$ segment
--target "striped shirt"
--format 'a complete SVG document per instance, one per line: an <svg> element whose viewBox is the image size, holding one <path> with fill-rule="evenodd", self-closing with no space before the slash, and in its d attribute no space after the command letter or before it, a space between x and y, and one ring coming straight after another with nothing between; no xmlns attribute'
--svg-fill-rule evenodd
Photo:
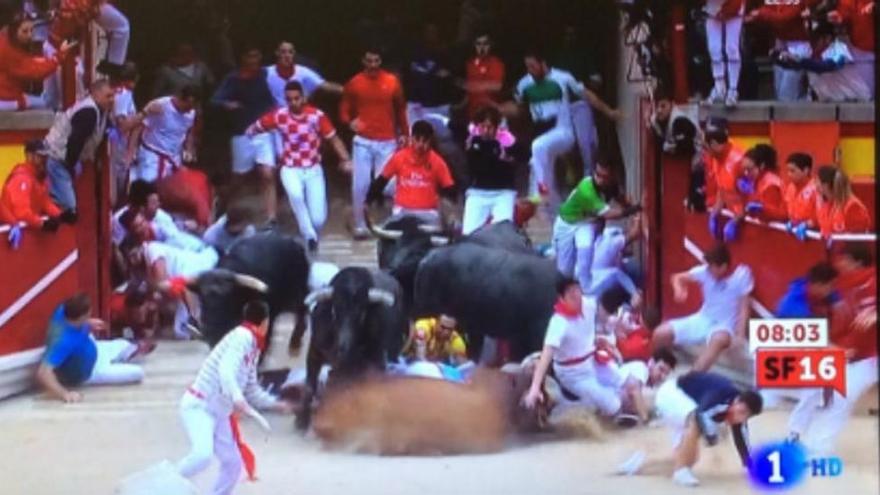
<svg viewBox="0 0 880 495"><path fill-rule="evenodd" d="M257 377L257 369L260 352L255 339L248 329L239 326L228 333L211 352L203 364L191 388L199 398L205 400L211 410L222 415L232 413L234 402L246 399L249 404L258 409L265 409L274 405L277 399L260 387Z"/></svg>

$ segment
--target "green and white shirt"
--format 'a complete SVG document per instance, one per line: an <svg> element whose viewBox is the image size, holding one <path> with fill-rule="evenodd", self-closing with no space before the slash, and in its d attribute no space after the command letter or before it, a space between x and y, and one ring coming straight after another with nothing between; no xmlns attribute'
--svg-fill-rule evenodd
<svg viewBox="0 0 880 495"><path fill-rule="evenodd" d="M582 180L570 194L560 207L559 212L559 216L563 221L572 224L598 216L606 212L610 207L600 194L595 185L592 177L587 177Z"/></svg>
<svg viewBox="0 0 880 495"><path fill-rule="evenodd" d="M514 96L518 102L528 104L533 121L537 123L548 122L556 119L558 125L572 126L569 106L576 96L584 94L584 86L570 73L561 69L551 68L543 80L537 81L528 73L518 82Z"/></svg>

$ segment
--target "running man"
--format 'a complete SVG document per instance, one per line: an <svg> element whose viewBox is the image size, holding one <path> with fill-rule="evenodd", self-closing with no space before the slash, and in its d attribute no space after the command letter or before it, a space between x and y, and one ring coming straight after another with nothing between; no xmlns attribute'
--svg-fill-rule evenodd
<svg viewBox="0 0 880 495"><path fill-rule="evenodd" d="M708 371L723 351L730 347L735 337L745 341L747 324L750 313L750 295L755 283L749 266L732 264L730 252L724 244L719 244L704 254L705 263L671 276L674 301L682 303L687 300L689 292L688 288L692 283L701 287L703 303L697 312L688 316L667 321L657 328L653 336L653 347L699 345L706 346L693 366L694 371Z"/></svg>
<svg viewBox="0 0 880 495"><path fill-rule="evenodd" d="M213 456L220 461L219 475L211 493L215 495L228 495L232 493L244 467L250 479L255 479L255 461L253 454L240 437L238 420L242 415L256 416L255 408L275 411L285 414L293 413L291 405L272 396L258 385L257 368L261 353L265 351L269 319L269 306L263 301L250 301L243 307L243 323L231 330L213 349L202 365L192 385L188 387L180 402L180 416L191 444L190 453L176 464L178 472L188 479L207 469Z"/></svg>
<svg viewBox="0 0 880 495"><path fill-rule="evenodd" d="M352 180L353 238L362 240L370 237L362 214L362 210L373 177L380 172L397 149L405 145L410 132L406 114L406 103L401 84L396 76L382 69L382 58L378 49L368 48L362 57L363 71L352 78L345 86L339 112L340 120L351 128L355 135L353 142L353 176Z"/></svg>
<svg viewBox="0 0 880 495"><path fill-rule="evenodd" d="M313 69L296 63L296 50L294 44L289 41L282 41L278 46L275 52L276 58L276 64L265 67L266 81L278 107L287 107L286 90L287 84L294 81L298 82L302 87L303 95L306 100L310 99L315 92L320 91L336 94L341 94L343 90L342 86L337 83L327 81Z"/></svg>
<svg viewBox="0 0 880 495"><path fill-rule="evenodd" d="M554 176L554 165L557 158L572 149L576 144L571 109L573 98L583 98L610 118L616 119L619 113L603 102L591 91L587 89L568 72L549 66L544 56L535 49L525 53L524 61L528 73L518 82L514 95L517 102L528 106L532 119L536 137L532 143L530 194L534 196L545 190L548 197L548 214L551 220L555 217L560 200Z"/></svg>
<svg viewBox="0 0 880 495"><path fill-rule="evenodd" d="M250 136L276 130L282 138L283 150L279 161L281 165L280 177L297 220L301 234L306 239L309 252L317 252L319 235L327 217L326 185L321 161L320 146L322 141L329 141L339 158L339 166L345 173L350 173L352 168L351 161L347 150L329 119L323 112L306 103L305 89L298 81L290 81L285 88L286 106L265 115L247 129L246 134Z"/></svg>
<svg viewBox="0 0 880 495"><path fill-rule="evenodd" d="M439 225L441 219L439 209L439 194L452 199L455 195L456 189L449 169L442 157L432 149L434 134L433 128L427 121L417 121L413 126L411 144L395 153L382 170L381 174L371 184L367 197L368 203L376 202L382 199L383 192L390 181L396 178L397 182L392 212L394 216L411 215L419 217L431 224Z"/></svg>
<svg viewBox="0 0 880 495"><path fill-rule="evenodd" d="M130 181L143 180L149 182L155 182L170 176L180 168L184 162L192 162L195 158L195 139L192 131L196 118L196 107L198 99L193 86L185 86L179 92L172 96L158 98L148 103L144 110L145 117L140 137L140 143L137 153L137 165L131 169ZM131 145L136 145L138 138L137 134L131 138Z"/></svg>

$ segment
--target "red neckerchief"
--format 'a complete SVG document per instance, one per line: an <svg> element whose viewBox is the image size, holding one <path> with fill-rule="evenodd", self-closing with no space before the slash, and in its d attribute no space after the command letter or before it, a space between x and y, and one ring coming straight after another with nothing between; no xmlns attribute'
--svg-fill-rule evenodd
<svg viewBox="0 0 880 495"><path fill-rule="evenodd" d="M258 347L261 352L265 349L266 339L266 335L261 335L258 326L250 322L241 322L241 326L249 331L254 337L257 343Z"/></svg>
<svg viewBox="0 0 880 495"><path fill-rule="evenodd" d="M252 79L258 76L260 72L259 68L254 69L239 69L239 77L243 79Z"/></svg>
<svg viewBox="0 0 880 495"><path fill-rule="evenodd" d="M294 75L295 71L295 65L288 68L284 68L277 64L276 65L276 70L279 75L284 79L290 79Z"/></svg>
<svg viewBox="0 0 880 495"><path fill-rule="evenodd" d="M560 297L554 305L554 311L558 314L568 319L576 319L581 317L581 311L571 309Z"/></svg>

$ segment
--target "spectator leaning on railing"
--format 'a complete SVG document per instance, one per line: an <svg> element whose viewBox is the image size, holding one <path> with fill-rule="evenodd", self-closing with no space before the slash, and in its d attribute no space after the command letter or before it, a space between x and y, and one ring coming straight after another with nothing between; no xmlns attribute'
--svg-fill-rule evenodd
<svg viewBox="0 0 880 495"><path fill-rule="evenodd" d="M720 118L710 118L705 127L704 133L706 152L703 159L705 171L706 191L706 203L711 209L709 219L709 230L713 236L719 237L720 231L721 209L726 207L739 216L743 210L743 202L737 189L737 182L742 176L742 162L744 154L741 148L730 141L727 120ZM729 221L723 228L723 237L727 240L731 240L736 237L736 221Z"/></svg>
<svg viewBox="0 0 880 495"><path fill-rule="evenodd" d="M816 215L816 205L819 194L816 183L812 178L812 158L809 154L798 152L790 154L786 162L788 182L785 188L784 195L788 220L786 226L789 232L794 233L799 240L805 240L807 228L815 229L817 224Z"/></svg>
<svg viewBox="0 0 880 495"><path fill-rule="evenodd" d="M108 121L108 116L113 107L115 92L107 80L98 80L91 84L89 96L79 101L72 107L57 116L45 139L49 150L48 171L50 182L52 199L63 209L69 211L75 216L77 205L74 183L78 165L83 161L94 160L98 146L103 141Z"/></svg>
<svg viewBox="0 0 880 495"><path fill-rule="evenodd" d="M25 92L25 86L29 83L37 83L41 82L56 71L61 61L67 57L73 45L65 41L60 46L59 50L52 57L34 56L28 52L28 46L33 40L34 21L19 16L9 24L0 34L0 111L12 111L47 107L43 96L35 96Z"/></svg>
<svg viewBox="0 0 880 495"><path fill-rule="evenodd" d="M765 221L781 221L787 218L786 205L784 201L783 189L784 185L777 172L777 152L772 146L765 144L758 144L747 151L743 159L743 177L739 180L737 185L745 200L745 213Z"/></svg>
<svg viewBox="0 0 880 495"><path fill-rule="evenodd" d="M22 221L30 228L41 228L47 231L54 231L58 228L59 220L62 216L62 211L50 200L48 192L48 179L46 173L46 156L47 150L44 143L40 140L35 140L27 143L25 147L26 161L16 166L7 179L0 197L0 223L14 224ZM42 219L45 214L48 218Z"/></svg>
<svg viewBox="0 0 880 495"><path fill-rule="evenodd" d="M833 165L825 165L820 167L817 174L820 196L817 201L817 219L821 234L825 238L838 233L856 233L867 232L873 229L870 214L864 204L853 194L849 179L843 171Z"/></svg>

